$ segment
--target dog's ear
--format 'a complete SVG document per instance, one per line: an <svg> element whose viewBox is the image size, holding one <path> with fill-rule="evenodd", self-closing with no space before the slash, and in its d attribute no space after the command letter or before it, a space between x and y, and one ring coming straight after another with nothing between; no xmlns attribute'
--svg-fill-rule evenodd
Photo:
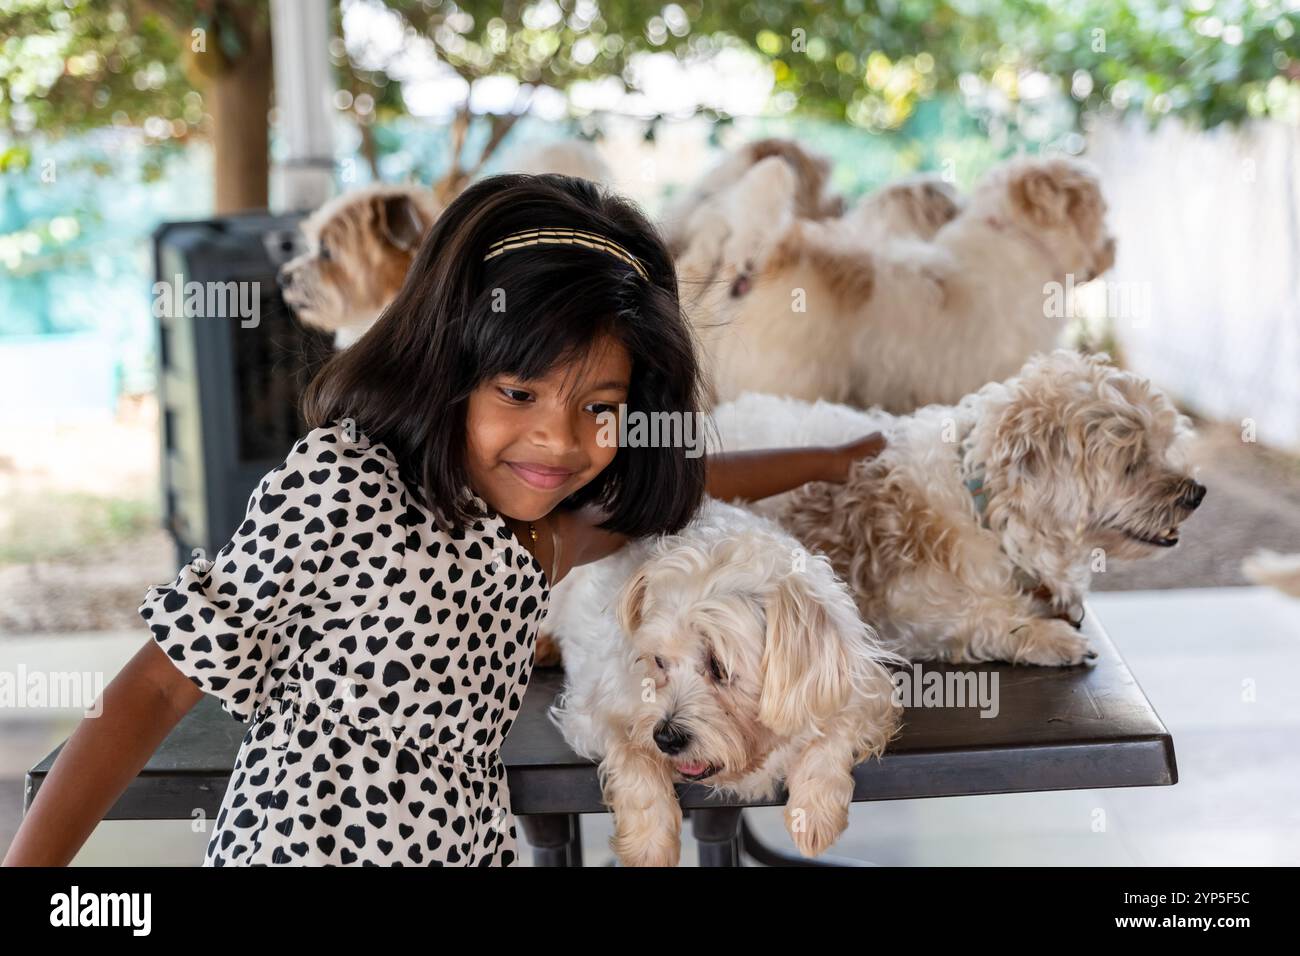
<svg viewBox="0 0 1300 956"><path fill-rule="evenodd" d="M624 634L630 635L640 627L648 584L648 576L645 570L641 568L626 583L620 593L616 609L617 620Z"/></svg>
<svg viewBox="0 0 1300 956"><path fill-rule="evenodd" d="M947 188L942 183L928 182L923 187L926 200L920 213L916 218L924 223L935 232L958 216L961 210L959 198L955 192Z"/></svg>
<svg viewBox="0 0 1300 956"><path fill-rule="evenodd" d="M399 194L387 196L376 197L376 212L380 233L388 243L398 249L409 252L419 245L426 231L426 225L418 208L409 196Z"/></svg>
<svg viewBox="0 0 1300 956"><path fill-rule="evenodd" d="M783 576L772 590L766 605L766 635L761 667L763 676L759 704L759 720L781 736L795 736L815 723L831 718L848 704L850 695L850 667L845 655L843 639L832 616L815 594L801 571L791 571Z"/></svg>
<svg viewBox="0 0 1300 956"><path fill-rule="evenodd" d="M1012 200L1035 225L1045 228L1064 224L1070 208L1071 198L1056 174L1040 165L1032 164L1014 174L1009 189Z"/></svg>
<svg viewBox="0 0 1300 956"><path fill-rule="evenodd" d="M1008 410L997 424L992 450L992 457L996 462L1009 485L1036 476L1044 462L1041 449L1053 440L1053 424L1032 405L1022 405Z"/></svg>

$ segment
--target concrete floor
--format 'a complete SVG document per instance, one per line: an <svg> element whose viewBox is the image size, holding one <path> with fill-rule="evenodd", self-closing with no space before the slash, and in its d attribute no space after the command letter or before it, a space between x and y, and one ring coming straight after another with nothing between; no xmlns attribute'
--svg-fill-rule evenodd
<svg viewBox="0 0 1300 956"><path fill-rule="evenodd" d="M1172 787L1020 794L855 804L849 828L831 852L837 856L897 865L1058 864L1109 865L1267 865L1300 863L1300 775L1294 742L1300 734L1300 700L1290 676L1300 664L1300 602L1259 588L1209 588L1096 594L1092 605L1174 738L1181 782ZM81 865L192 865L200 862L207 835L187 821L109 821L101 824L74 863ZM53 748L75 725L75 713L62 719L0 711L0 848L9 846L22 797L19 772ZM137 633L0 641L0 670L12 670L21 659L30 670L75 658L78 668L113 672L140 646ZM609 816L583 816L584 854L588 866L609 862ZM790 849L779 807L747 810L749 822L770 845ZM694 841L684 840L682 865L695 863Z"/></svg>

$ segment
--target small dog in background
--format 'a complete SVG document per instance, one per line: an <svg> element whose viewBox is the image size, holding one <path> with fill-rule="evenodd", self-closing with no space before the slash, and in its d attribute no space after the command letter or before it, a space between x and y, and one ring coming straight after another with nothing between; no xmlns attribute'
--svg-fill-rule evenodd
<svg viewBox="0 0 1300 956"><path fill-rule="evenodd" d="M331 199L303 222L301 229L308 248L281 268L278 279L284 301L304 324L335 333L336 348L346 347L367 331L400 288L419 245L443 209L430 188L418 185L372 185ZM531 173L563 173L608 184L611 172L594 147L586 141L572 140L528 148L508 167Z"/></svg>
<svg viewBox="0 0 1300 956"><path fill-rule="evenodd" d="M810 549L825 555L854 592L862 617L878 629L887 647L914 660L1005 661L1052 666L1078 664L1090 654L1086 639L1068 620L1078 620L1096 562L1147 557L1177 545L1179 525L1199 506L1206 491L1188 472L1183 456L1190 421L1146 380L1108 364L1105 355L1085 356L1065 349L1033 357L1018 375L1003 383L991 383L953 406L930 405L907 417L752 393L713 410L722 451L828 443L880 429L888 443L881 455L856 464L845 484L813 483L749 506L778 520Z"/></svg>
<svg viewBox="0 0 1300 956"><path fill-rule="evenodd" d="M831 164L827 158L806 150L794 141L780 138L767 138L745 144L729 152L695 184L668 203L657 222L671 254L676 257L683 253L691 241L697 227L696 218L700 210L716 197L732 188L753 167L768 158L778 159L788 168L792 178L789 199L795 215L814 220L841 216L845 208L844 198L829 191Z"/></svg>
<svg viewBox="0 0 1300 956"><path fill-rule="evenodd" d="M281 268L278 279L284 301L303 324L335 333L336 347L345 347L366 331L401 287L418 246L442 210L429 189L420 185L373 185L333 198L309 217L300 226L308 248Z"/></svg>
<svg viewBox="0 0 1300 956"><path fill-rule="evenodd" d="M913 217L915 184L884 190L855 215L813 221L794 213L791 178L768 160L749 168L728 197L700 210L693 241L679 262L679 272L698 284L687 310L697 327L719 401L753 390L904 412L929 403L951 403L984 384L1013 374L1031 354L1053 347L1069 316L1047 314L1049 282L1064 286L1069 275L1087 282L1113 265L1115 244L1105 225L1105 205L1095 176L1082 164L1062 159L1015 161L992 171L953 217L926 241L922 237L943 214L923 211L901 238L875 235L861 223L883 208Z"/></svg>
<svg viewBox="0 0 1300 956"><path fill-rule="evenodd" d="M917 174L888 183L868 194L844 214L843 218L864 242L888 243L908 239L931 241L939 230L958 216L964 205L964 199L952 185L935 174Z"/></svg>
<svg viewBox="0 0 1300 956"><path fill-rule="evenodd" d="M770 268L772 255L801 214L798 194L808 186L798 175L798 165L770 157L759 160L743 172L733 188L719 190L688 215L676 261L684 306L693 318L706 346L718 343L725 354L732 343L726 339L725 326L753 284L759 267ZM960 211L963 199L946 183L936 176L918 175L884 186L870 194L832 224L826 217L831 232L845 239L838 254L829 247L808 250L809 256L824 256L828 271L838 268L841 255L852 255L869 244L898 246L906 240L927 241ZM865 262L861 271L844 274L841 295L869 294L874 275Z"/></svg>
<svg viewBox="0 0 1300 956"><path fill-rule="evenodd" d="M603 560L574 569L552 597L547 623L563 650L567 683L549 714L576 753L598 762L602 792L614 815L613 849L624 865L677 865L682 815L674 784L695 782L748 799L770 799L785 782L787 827L799 851L808 857L822 853L845 829L854 786L853 766L880 753L897 730L900 713L886 665L904 663L881 649L873 631L859 619L852 596L822 556L804 554L797 541L768 519L732 505L710 500L680 534L634 541Z"/></svg>

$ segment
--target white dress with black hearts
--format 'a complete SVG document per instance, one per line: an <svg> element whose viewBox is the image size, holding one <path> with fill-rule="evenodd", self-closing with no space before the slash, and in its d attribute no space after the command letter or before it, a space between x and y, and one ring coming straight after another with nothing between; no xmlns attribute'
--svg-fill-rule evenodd
<svg viewBox="0 0 1300 956"><path fill-rule="evenodd" d="M180 670L238 720L249 722L207 849L203 865L510 865L517 860L516 830L500 748L518 712L531 673L536 634L546 611L550 588L541 565L480 496L471 498L488 513L457 534L440 529L429 512L409 495L390 449L333 423L311 430L251 494L245 521L212 561L187 564L169 585L150 587L139 610L156 640Z"/></svg>

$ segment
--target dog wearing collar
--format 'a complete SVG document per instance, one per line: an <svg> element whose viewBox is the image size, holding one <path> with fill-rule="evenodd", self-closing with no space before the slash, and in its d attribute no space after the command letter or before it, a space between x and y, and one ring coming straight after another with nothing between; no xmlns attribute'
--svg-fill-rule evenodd
<svg viewBox="0 0 1300 956"><path fill-rule="evenodd" d="M878 457L858 463L844 484L814 483L751 505L778 520L811 550L825 555L854 591L862 617L876 627L889 648L916 660L999 661L1050 666L1078 664L1093 654L1077 626L1092 575L1115 561L1164 553L1179 542L1179 525L1198 507L1207 490L1192 477L1185 458L1191 423L1150 382L1110 364L1106 355L1087 356L1065 349L1034 356L1015 377L984 387L953 405L929 405L906 417L751 392L713 410L722 451L828 443L880 429L889 444Z"/></svg>
<svg viewBox="0 0 1300 956"><path fill-rule="evenodd" d="M1116 245L1105 222L1106 206L1095 175L1077 160L1019 159L993 170L963 203L948 200L941 191L911 181L875 197L842 217L813 220L799 214L796 179L786 164L771 158L755 164L728 190L701 207L692 223L691 242L678 260L685 308L696 326L718 400L726 401L746 391L769 392L807 400L819 399L904 413L928 403L951 404L983 384L1012 375L1032 353L1054 348L1069 318L1066 309L1050 309L1052 282L1065 289L1068 275L1081 285L1113 266ZM870 228L863 223L897 221L879 214L892 208L906 216L927 194L939 206L921 218L943 222L939 227Z"/></svg>

